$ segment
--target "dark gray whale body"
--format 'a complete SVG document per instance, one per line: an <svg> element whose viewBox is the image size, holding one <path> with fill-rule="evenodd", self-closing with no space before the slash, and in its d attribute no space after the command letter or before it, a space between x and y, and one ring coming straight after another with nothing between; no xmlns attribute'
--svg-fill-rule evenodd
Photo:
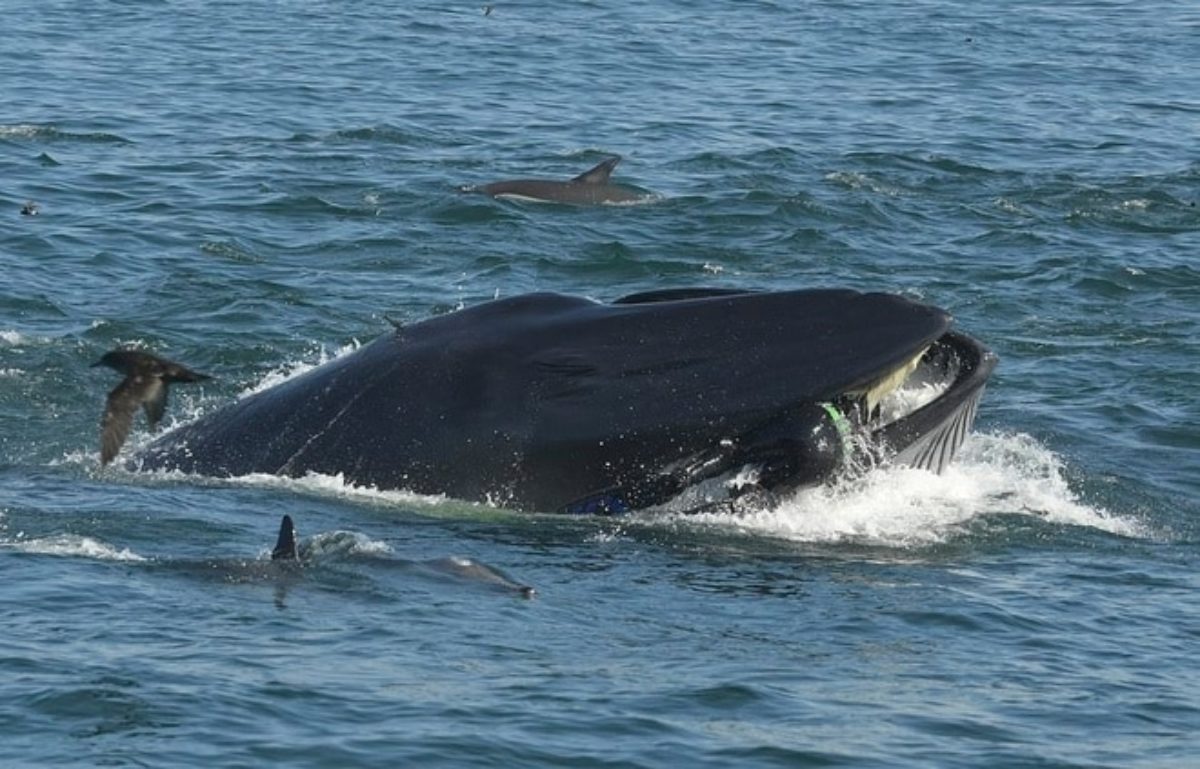
<svg viewBox="0 0 1200 769"><path fill-rule="evenodd" d="M212 476L338 474L354 484L489 502L527 510L570 512L621 512L665 503L691 487L752 469L754 487L770 491L825 481L847 462L853 435L867 432L905 462L940 471L965 438L994 357L970 338L948 330L951 318L941 310L893 295L842 290L809 290L760 293L698 289L642 293L608 304L546 292L496 300L398 329L343 357L244 399L162 437L129 462L133 469L171 469ZM906 378L940 382L945 392L933 402L898 416L883 416L882 397Z"/></svg>
<svg viewBox="0 0 1200 769"><path fill-rule="evenodd" d="M517 179L496 182L464 190L484 193L493 197L504 197L525 200L583 205L630 203L645 200L651 197L648 193L631 187L610 183L611 172L621 160L620 156L612 156L589 170L572 179L565 181L538 179Z"/></svg>

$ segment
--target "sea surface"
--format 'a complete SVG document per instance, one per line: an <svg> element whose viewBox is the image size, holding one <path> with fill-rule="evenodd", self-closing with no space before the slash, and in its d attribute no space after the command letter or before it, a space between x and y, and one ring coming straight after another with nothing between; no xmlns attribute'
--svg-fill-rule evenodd
<svg viewBox="0 0 1200 769"><path fill-rule="evenodd" d="M1200 755L1200 5L1176 2L733 2L717 0L423 2L0 0L0 766L597 767L1198 767ZM148 348L216 378L172 390L168 430L409 323L491 299L544 289L610 300L639 290L700 285L747 288L848 287L896 292L943 307L1001 357L968 444L944 475L887 468L740 515L569 518L353 486L340 477L206 479L99 467L98 420L116 372L88 366L118 344ZM654 193L642 204L588 208L493 200L458 188L513 177L571 178L612 154L624 156L613 179ZM283 569L268 559L282 514L298 522L304 567ZM151 440L140 417L126 453Z"/></svg>

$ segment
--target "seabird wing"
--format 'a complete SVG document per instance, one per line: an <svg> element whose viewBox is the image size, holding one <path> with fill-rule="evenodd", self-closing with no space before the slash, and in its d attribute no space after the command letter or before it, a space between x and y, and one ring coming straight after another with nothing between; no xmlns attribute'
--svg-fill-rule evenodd
<svg viewBox="0 0 1200 769"><path fill-rule="evenodd" d="M109 393L102 421L101 440L101 464L106 466L118 453L130 432L133 416L139 402L136 390L137 385L133 377L123 381Z"/></svg>

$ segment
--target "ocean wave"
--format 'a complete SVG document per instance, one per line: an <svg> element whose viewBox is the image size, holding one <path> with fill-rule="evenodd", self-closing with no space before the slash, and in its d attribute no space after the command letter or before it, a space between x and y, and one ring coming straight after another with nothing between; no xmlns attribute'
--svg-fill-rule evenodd
<svg viewBox="0 0 1200 769"><path fill-rule="evenodd" d="M24 348L41 346L53 343L54 340L46 336L34 335L13 329L0 329L0 348Z"/></svg>
<svg viewBox="0 0 1200 769"><path fill-rule="evenodd" d="M333 141L347 141L397 145L406 146L438 146L445 138L431 134L434 132L419 128L410 128L406 129L384 124L375 126L338 130L331 133L328 138Z"/></svg>
<svg viewBox="0 0 1200 769"><path fill-rule="evenodd" d="M339 530L316 534L302 545L302 555L305 560L318 560L354 556L383 557L391 555L394 551L386 542L373 539L361 532Z"/></svg>
<svg viewBox="0 0 1200 769"><path fill-rule="evenodd" d="M443 503L447 498L443 495L424 495L403 490L382 490L372 486L359 485L347 480L342 472L333 475L311 472L296 478L265 473L255 473L223 479L224 483L264 488L282 488L328 496L406 506L416 505L431 506Z"/></svg>
<svg viewBox="0 0 1200 769"><path fill-rule="evenodd" d="M89 558L97 560L138 562L147 560L144 557L127 548L119 548L90 537L68 534L63 534L46 537L26 538L20 533L13 539L0 539L0 547L31 554Z"/></svg>
<svg viewBox="0 0 1200 769"><path fill-rule="evenodd" d="M73 132L60 129L53 125L31 124L13 124L9 125L0 125L0 141L29 139L40 141L60 141L90 143L115 143L132 144L132 141L119 135L105 132Z"/></svg>
<svg viewBox="0 0 1200 769"><path fill-rule="evenodd" d="M460 512L467 509L489 509L483 505L449 499L444 495L429 495L403 490L387 490L348 481L341 472L333 475L311 472L298 478L267 473L253 473L229 477L200 476L175 470L127 471L117 469L113 471L124 473L132 478L171 483L187 482L198 485L246 487L283 490L294 493L345 500L361 504L385 507L394 507L425 513L448 510ZM85 455L94 461L97 453L90 452Z"/></svg>

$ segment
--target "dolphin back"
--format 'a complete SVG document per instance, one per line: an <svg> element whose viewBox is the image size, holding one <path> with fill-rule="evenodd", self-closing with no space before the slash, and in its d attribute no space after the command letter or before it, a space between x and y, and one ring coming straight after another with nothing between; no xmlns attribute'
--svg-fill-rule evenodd
<svg viewBox="0 0 1200 769"><path fill-rule="evenodd" d="M613 155L581 174L567 181L540 179L519 179L505 180L484 185L474 190L495 197L503 197L542 202L553 202L580 205L590 205L634 202L648 199L649 195L645 192L632 187L611 183L610 178L613 171L621 160L620 156Z"/></svg>

